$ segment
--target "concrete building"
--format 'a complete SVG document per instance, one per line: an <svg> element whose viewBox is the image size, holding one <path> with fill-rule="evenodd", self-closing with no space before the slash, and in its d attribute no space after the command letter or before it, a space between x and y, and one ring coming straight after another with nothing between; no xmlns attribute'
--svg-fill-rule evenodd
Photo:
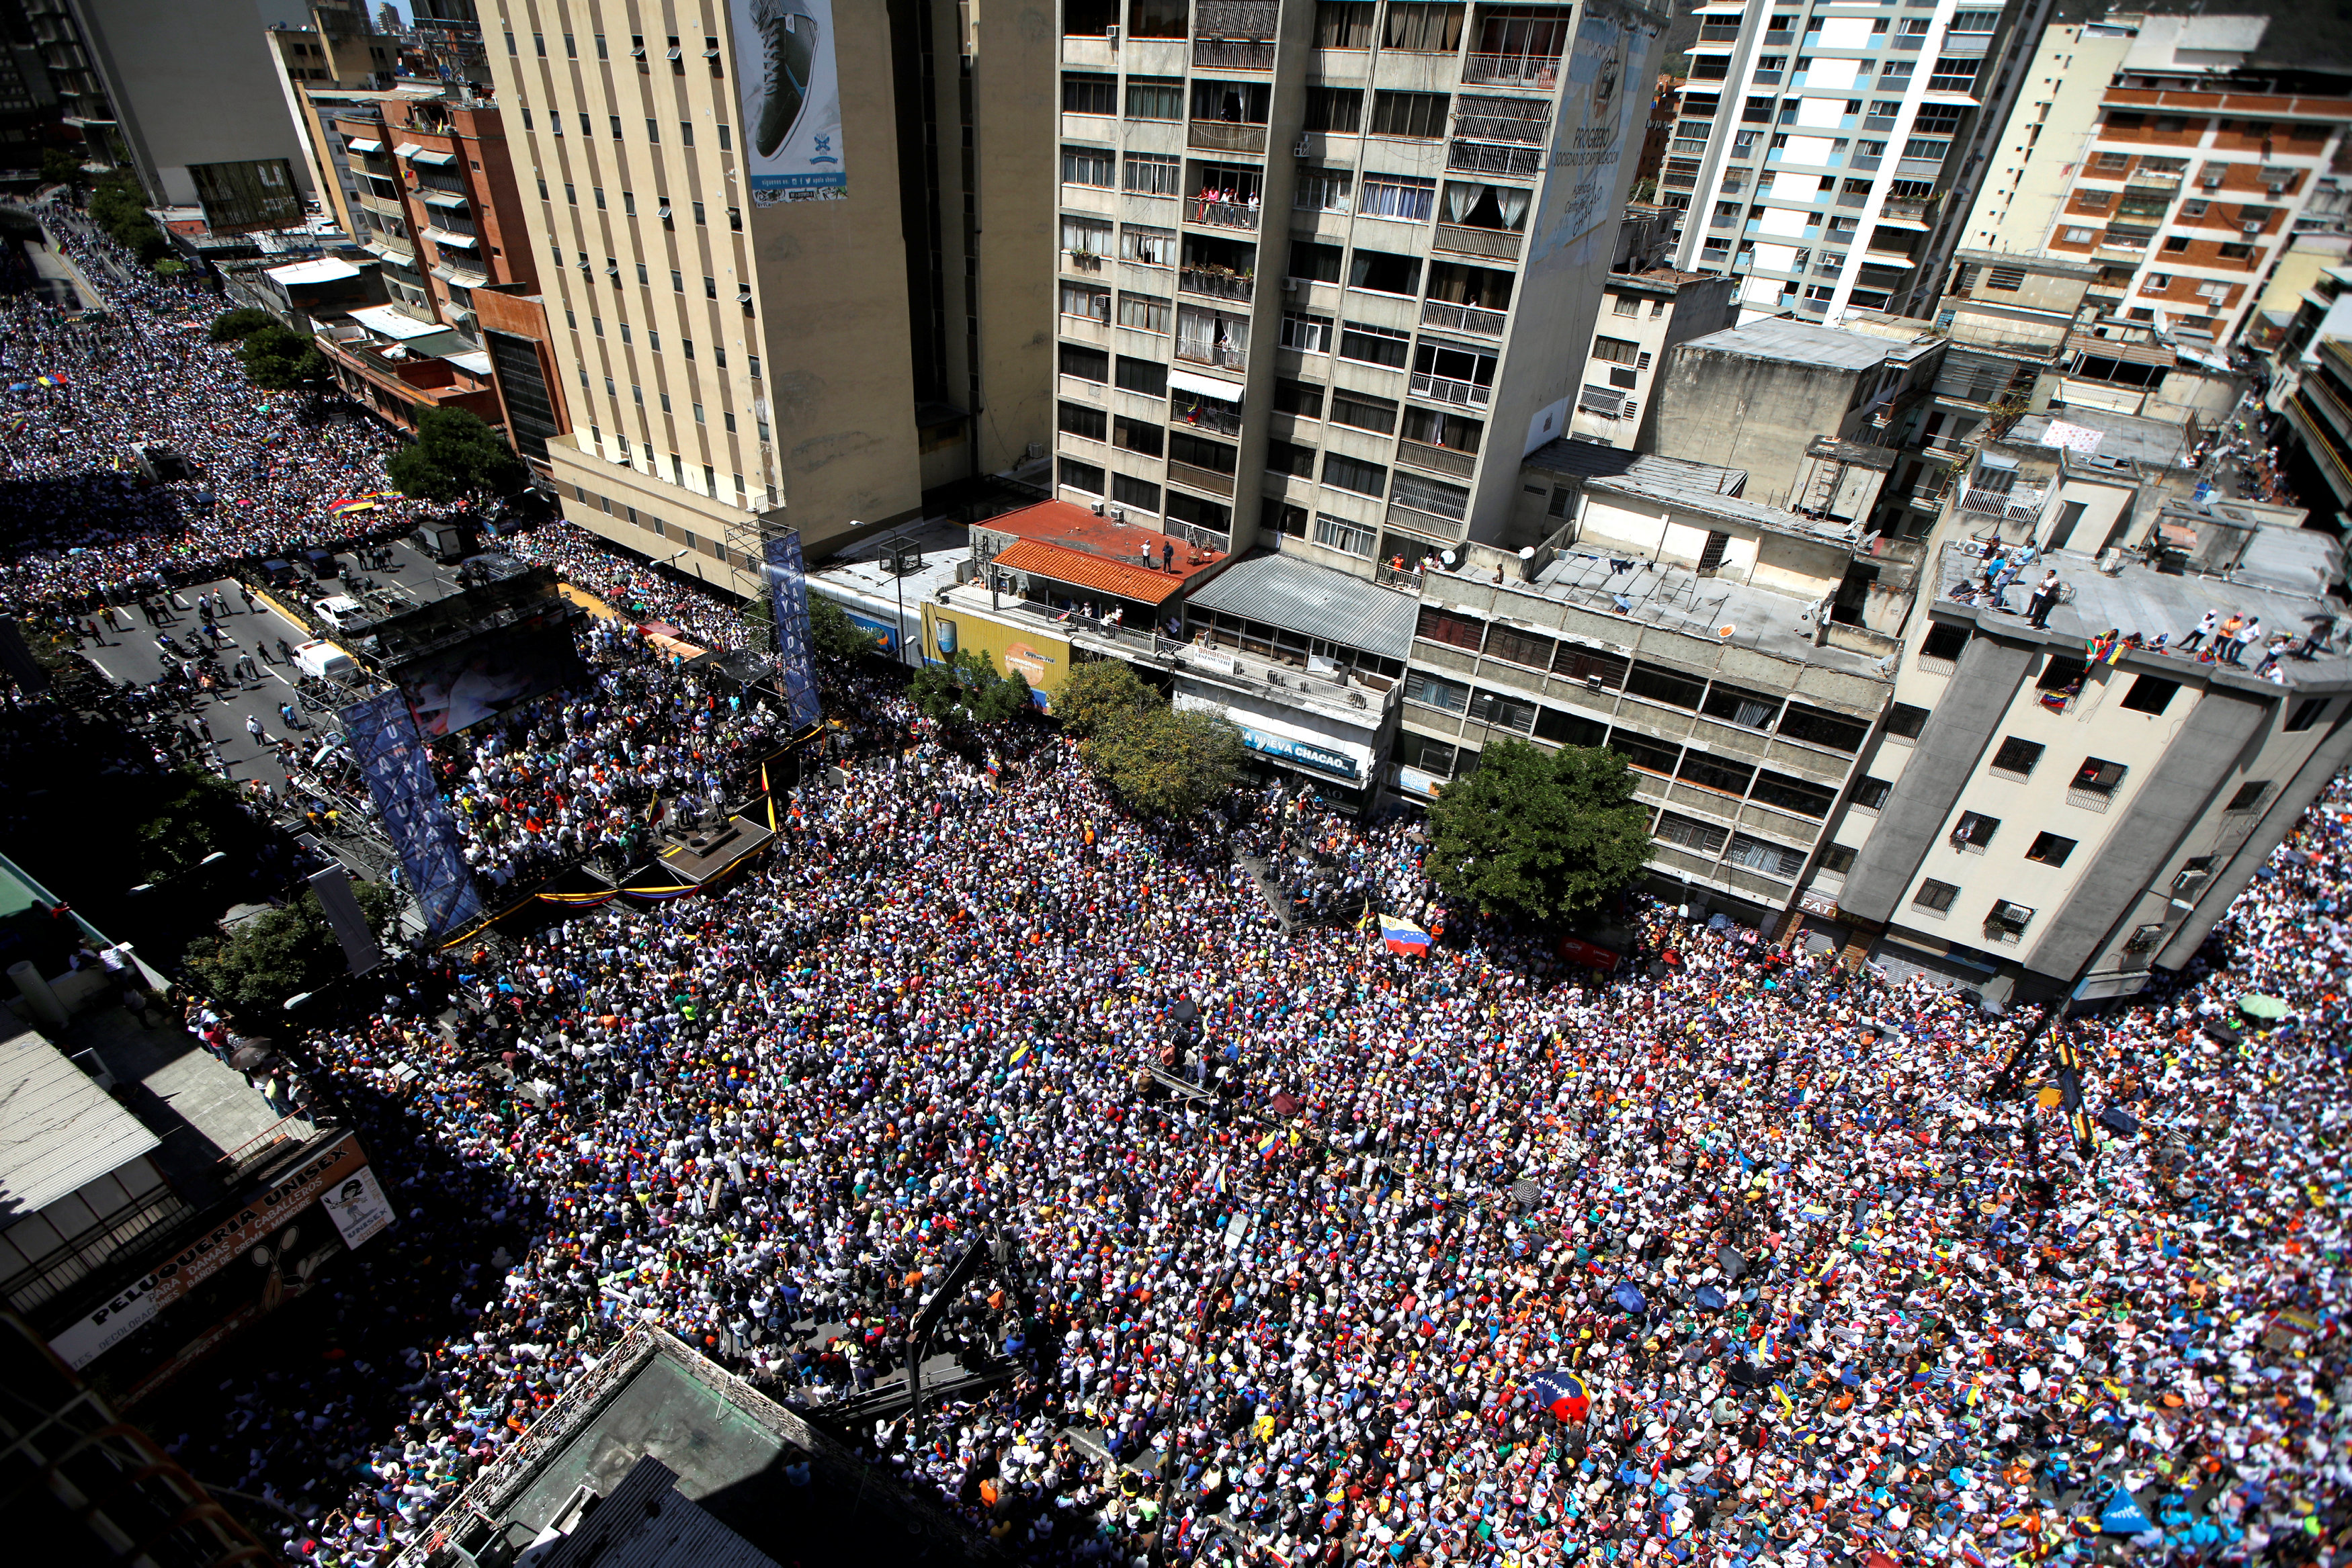
<svg viewBox="0 0 2352 1568"><path fill-rule="evenodd" d="M114 110L82 33L71 0L21 0L25 25L46 78L49 96L56 100L59 122L82 138L97 159L110 162L127 158Z"/></svg>
<svg viewBox="0 0 2352 1568"><path fill-rule="evenodd" d="M337 129L340 122L356 128L348 133L381 141L385 103L439 97L437 87L415 82L385 89L308 85L297 90L288 82L296 120L310 163L312 185L322 209L344 235L364 245L373 228L362 195L369 189L365 166L347 154L347 132Z"/></svg>
<svg viewBox="0 0 2352 1568"><path fill-rule="evenodd" d="M362 6L329 0L310 0L309 26L272 26L264 34L283 78L294 91L311 87L383 89L390 86L396 68L395 51L386 39L371 29Z"/></svg>
<svg viewBox="0 0 2352 1568"><path fill-rule="evenodd" d="M1610 747L1628 758L1658 841L1652 863L1662 892L1714 902L1768 929L1780 921L1886 705L1916 577L1916 541L1877 541L1865 551L1852 531L1743 498L1746 475L1715 465L1563 440L1529 457L1522 476L1564 524L1526 557L1473 549L1460 570L1423 573L1391 782L1403 800L1424 802L1468 770L1494 737ZM1828 613L1861 559L1878 580L1848 622Z"/></svg>
<svg viewBox="0 0 2352 1568"><path fill-rule="evenodd" d="M2318 271L2302 295L2270 354L2271 377L2264 394L2265 407L2273 417L2271 435L2282 451L2286 478L2298 496L2342 530L2352 515L2352 265L2336 265Z"/></svg>
<svg viewBox="0 0 2352 1568"><path fill-rule="evenodd" d="M1578 10L1497 4L1317 6L1257 0L1123 7L1098 0L1062 0L1055 494L1145 518L1203 545L1242 553L1265 541L1314 563L1370 577L1378 562L1505 538L1521 455L1564 433L1579 382L1559 345L1588 343L1640 148L1661 15L1604 0Z"/></svg>
<svg viewBox="0 0 2352 1568"><path fill-rule="evenodd" d="M299 26L303 14L293 5L235 0L33 0L42 9L36 21L67 76L79 81L68 118L88 131L102 131L116 141L152 201L159 206L194 206L199 191L189 166L283 158L291 162L298 183L309 192L311 166L287 111L277 60L265 30L273 20Z"/></svg>
<svg viewBox="0 0 2352 1568"><path fill-rule="evenodd" d="M1841 0L1727 0L1703 5L1683 112L1661 181L1661 195L1687 206L1679 267L1737 273L1743 321L1792 310L1807 319L1837 322L1851 309L1924 315L1984 177L1985 156L2016 97L2024 62L2041 36L2051 0L2005 5L1940 0L1873 16Z"/></svg>
<svg viewBox="0 0 2352 1568"><path fill-rule="evenodd" d="M2043 39L1968 232L1970 245L1988 251L2044 254L2099 267L2095 294L2101 312L2209 349L2228 347L2251 313L2265 274L2298 233L2343 228L2349 221L2336 169L2352 113L2352 76L2300 67L2293 37L2275 37L2267 16L2113 16L2095 26L2055 28Z"/></svg>
<svg viewBox="0 0 2352 1568"><path fill-rule="evenodd" d="M2017 443L1985 448L1936 544L1935 583L1982 582L1971 530L1993 524L2009 540L2040 540L2042 555L2010 593L2012 610L1941 593L1927 604L1895 675L1895 706L1869 750L1803 904L1824 942L1844 944L1895 975L1916 973L2000 995L2112 997L2139 990L2152 964L2178 969L2314 797L2352 758L2352 666L2335 631L2343 603L2326 591L2343 574L2340 543L2301 524L2300 511L2216 498L2200 507L2075 461L2090 444L2063 431L2029 486L2018 459L2039 446L2027 421ZM2215 660L2211 635L2188 655L2177 651L2207 616L2254 619L2242 655ZM2014 612L2046 568L2066 587L2042 630ZM2267 644L2292 638L2272 664Z"/></svg>
<svg viewBox="0 0 2352 1568"><path fill-rule="evenodd" d="M499 0L481 8L498 100L505 110L572 427L548 444L551 477L568 517L642 555L670 557L683 542L716 584L756 593L763 518L790 524L817 556L866 529L922 516L926 498L1022 463L1045 438L1051 281L1037 255L1049 222L1050 56L1034 38L1036 15L929 1L809 6L818 34L735 29L723 7L657 25L580 0L533 6ZM769 57L805 44L805 65Z"/></svg>
<svg viewBox="0 0 2352 1568"><path fill-rule="evenodd" d="M1684 273L1669 267L1612 276L1604 298L1604 308L1596 323L1568 433L1571 437L1636 451L1656 451L1657 405L1652 384L1672 350L1681 344L1731 326L1737 314L1732 299L1737 282L1727 275Z"/></svg>

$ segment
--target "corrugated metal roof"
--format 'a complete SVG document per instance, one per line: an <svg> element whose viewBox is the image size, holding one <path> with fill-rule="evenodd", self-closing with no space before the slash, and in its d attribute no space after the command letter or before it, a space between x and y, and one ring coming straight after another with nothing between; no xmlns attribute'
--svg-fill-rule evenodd
<svg viewBox="0 0 2352 1568"><path fill-rule="evenodd" d="M1097 591L1137 603L1158 605L1184 589L1185 578L1033 539L1020 539L997 553L993 561L1006 570L1028 573L1055 582Z"/></svg>
<svg viewBox="0 0 2352 1568"><path fill-rule="evenodd" d="M1523 459L1523 465L1565 476L1593 480L1629 476L1656 483L1678 485L1694 494L1735 495L1743 488L1748 476L1747 470L1652 454L1639 454L1594 443L1563 438L1549 443Z"/></svg>
<svg viewBox="0 0 2352 1568"><path fill-rule="evenodd" d="M0 1042L0 1227L15 1222L159 1146L159 1139L41 1034L16 1024L12 1015L0 1013L0 1029L14 1027L19 1030Z"/></svg>
<svg viewBox="0 0 2352 1568"><path fill-rule="evenodd" d="M1409 653L1417 616L1417 599L1341 572L1275 555L1241 559L1192 596L1190 603L1383 657L1403 660Z"/></svg>
<svg viewBox="0 0 2352 1568"><path fill-rule="evenodd" d="M1915 347L1885 338L1796 320L1770 319L1692 339L1685 348L1804 364L1831 370L1854 371L1873 368L1893 358L1908 359Z"/></svg>
<svg viewBox="0 0 2352 1568"><path fill-rule="evenodd" d="M776 1568L774 1561L674 1489L677 1476L658 1459L645 1456L546 1558L540 1568Z"/></svg>

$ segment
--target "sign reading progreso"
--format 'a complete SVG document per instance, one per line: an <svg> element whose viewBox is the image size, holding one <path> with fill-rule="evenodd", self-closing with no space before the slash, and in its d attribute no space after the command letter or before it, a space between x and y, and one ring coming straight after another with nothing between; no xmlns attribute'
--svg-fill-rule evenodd
<svg viewBox="0 0 2352 1568"><path fill-rule="evenodd" d="M346 1133L273 1185L248 1196L204 1235L193 1239L147 1273L53 1338L49 1347L73 1368L81 1369L156 1317L284 1222L285 1218L365 1170L365 1156L354 1134Z"/></svg>

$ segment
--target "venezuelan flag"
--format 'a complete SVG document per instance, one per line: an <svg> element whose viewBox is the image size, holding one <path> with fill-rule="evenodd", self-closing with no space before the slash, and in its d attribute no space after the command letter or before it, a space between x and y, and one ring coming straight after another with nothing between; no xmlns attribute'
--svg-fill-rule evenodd
<svg viewBox="0 0 2352 1568"><path fill-rule="evenodd" d="M1007 1059L1007 1066L1020 1066L1034 1051L1034 1044L1029 1041L1024 1041L1013 1049Z"/></svg>
<svg viewBox="0 0 2352 1568"><path fill-rule="evenodd" d="M1425 955L1432 941L1427 932L1411 921L1384 915L1380 917L1381 936L1390 950L1401 954Z"/></svg>

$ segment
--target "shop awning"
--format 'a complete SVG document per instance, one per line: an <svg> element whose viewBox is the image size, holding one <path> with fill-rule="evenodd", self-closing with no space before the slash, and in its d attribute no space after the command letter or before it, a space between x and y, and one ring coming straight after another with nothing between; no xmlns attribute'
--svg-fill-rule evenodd
<svg viewBox="0 0 2352 1568"><path fill-rule="evenodd" d="M384 150L383 142L375 139L355 138L347 141L346 145L350 151L370 155L382 153Z"/></svg>
<svg viewBox="0 0 2352 1568"><path fill-rule="evenodd" d="M1198 375L1171 368L1166 375L1170 387L1215 398L1239 405L1243 401L1243 387L1239 384Z"/></svg>

